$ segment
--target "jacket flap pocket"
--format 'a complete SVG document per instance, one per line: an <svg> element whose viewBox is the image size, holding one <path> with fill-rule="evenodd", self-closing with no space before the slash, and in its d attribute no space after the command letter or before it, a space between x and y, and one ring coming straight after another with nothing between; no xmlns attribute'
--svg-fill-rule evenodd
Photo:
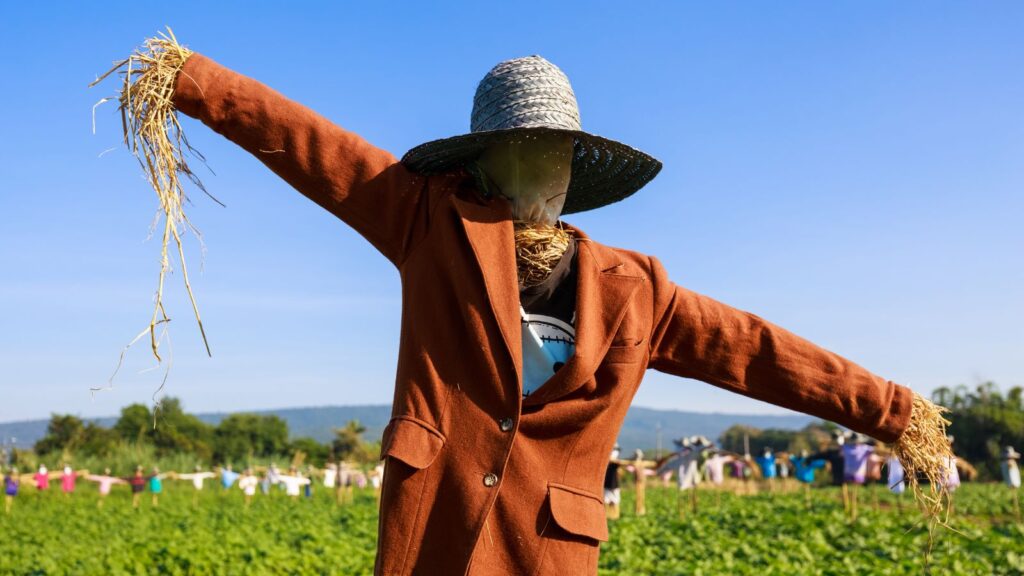
<svg viewBox="0 0 1024 576"><path fill-rule="evenodd" d="M563 529L573 534L589 537L601 541L608 541L607 523L603 501L600 497L580 489L555 483L548 483L549 500L552 516L556 523Z"/></svg>
<svg viewBox="0 0 1024 576"><path fill-rule="evenodd" d="M391 456L417 469L424 469L432 463L440 451L445 442L445 437L437 430L425 422L409 416L399 416L391 419L384 432L382 439L381 458Z"/></svg>

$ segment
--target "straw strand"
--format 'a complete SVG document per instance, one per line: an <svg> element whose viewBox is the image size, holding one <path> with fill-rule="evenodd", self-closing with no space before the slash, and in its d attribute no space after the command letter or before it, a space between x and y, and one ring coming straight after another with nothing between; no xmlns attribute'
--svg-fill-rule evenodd
<svg viewBox="0 0 1024 576"><path fill-rule="evenodd" d="M186 151L203 161L202 155L192 148L184 134L173 105L173 94L176 78L192 52L178 43L169 26L166 33L146 39L143 45L89 85L94 86L116 71L122 76L122 85L118 98L124 142L139 162L148 182L157 193L159 204L157 219L164 218L161 240L160 267L153 312L148 328L152 353L158 362L162 360L156 330L157 326L170 320L163 306L164 281L172 266L168 250L172 238L176 246L184 283L207 353L212 355L188 276L182 240L182 229L192 231L202 244L201 235L184 214L183 204L189 201L179 177L184 176L209 196L196 174L191 171L185 158Z"/></svg>

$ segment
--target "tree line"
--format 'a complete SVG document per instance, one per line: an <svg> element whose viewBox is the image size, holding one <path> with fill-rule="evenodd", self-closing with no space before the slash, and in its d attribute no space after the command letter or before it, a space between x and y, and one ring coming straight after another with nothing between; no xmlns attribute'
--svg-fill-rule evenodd
<svg viewBox="0 0 1024 576"><path fill-rule="evenodd" d="M124 451L125 447L146 447L157 459L185 455L207 465L222 464L242 465L257 459L292 458L301 453L305 462L322 467L327 461L374 462L379 455L379 444L366 442L362 436L366 429L356 419L334 430L334 436L327 444L310 437L290 438L288 423L276 415L244 413L229 414L215 425L205 422L193 414L186 412L179 399L165 396L152 410L144 404L132 404L124 407L115 423L109 428L70 414L52 414L46 434L35 443L32 450L35 457L49 460L98 459L111 458Z"/></svg>
<svg viewBox="0 0 1024 576"><path fill-rule="evenodd" d="M951 410L947 417L952 421L947 431L954 439L953 449L958 458L964 459L977 469L981 480L999 480L1000 453L1005 446L1014 446L1019 452L1024 446L1024 387L1011 387L1004 395L994 382L985 382L972 388L962 385L954 388L942 387L932 392L932 401ZM830 421L811 424L800 430L760 429L747 426L732 426L719 437L719 444L723 449L742 454L748 442L751 453L758 453L766 446L778 451L797 453L805 449L814 452L826 446L831 440L831 432L840 428Z"/></svg>

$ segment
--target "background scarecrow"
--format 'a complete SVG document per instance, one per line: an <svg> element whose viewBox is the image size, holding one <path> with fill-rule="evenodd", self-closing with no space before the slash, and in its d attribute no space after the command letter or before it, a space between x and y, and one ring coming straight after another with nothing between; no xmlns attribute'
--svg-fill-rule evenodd
<svg viewBox="0 0 1024 576"><path fill-rule="evenodd" d="M381 442L387 466L382 489L376 569L377 574L596 574L599 543L608 538L601 486L615 438L646 368L702 380L740 394L827 419L893 444L912 484L919 473L937 479L949 455L941 411L918 395L766 321L675 284L656 258L602 245L559 217L623 200L656 176L662 164L642 151L583 131L569 78L548 61L536 55L502 62L488 72L476 90L469 133L424 144L409 151L401 160L260 83L179 45L173 37L164 35L116 67L125 75L120 99L127 138L139 155L167 215L163 244L179 243L184 219L180 176L192 177L182 153L189 150L175 113L191 115L250 153L302 193L358 231L398 268L403 286L402 328L392 417ZM149 331L156 354L155 327L167 318L159 299ZM922 494L930 511L941 504L941 492Z"/></svg>

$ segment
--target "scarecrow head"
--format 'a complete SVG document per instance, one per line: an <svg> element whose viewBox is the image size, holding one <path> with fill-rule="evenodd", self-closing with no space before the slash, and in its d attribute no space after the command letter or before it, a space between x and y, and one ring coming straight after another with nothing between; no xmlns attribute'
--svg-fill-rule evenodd
<svg viewBox="0 0 1024 576"><path fill-rule="evenodd" d="M839 446L843 446L846 440L846 436L844 432L840 431L833 431L833 439L835 443Z"/></svg>
<svg viewBox="0 0 1024 576"><path fill-rule="evenodd" d="M403 155L402 162L414 171L426 174L437 173L463 167L475 177L478 191L485 199L510 202L517 232L517 255L520 259L536 250L523 251L523 243L556 245L555 250L541 250L546 257L527 264L541 269L557 261L567 245L568 234L558 223L560 215L593 209L622 199L634 193L657 175L661 168L660 161L627 145L583 131L575 95L567 77L558 67L540 56L534 55L501 62L491 69L478 84L473 102L470 133L424 143ZM530 234L519 234L522 229L532 229ZM520 261L521 283L524 265Z"/></svg>

